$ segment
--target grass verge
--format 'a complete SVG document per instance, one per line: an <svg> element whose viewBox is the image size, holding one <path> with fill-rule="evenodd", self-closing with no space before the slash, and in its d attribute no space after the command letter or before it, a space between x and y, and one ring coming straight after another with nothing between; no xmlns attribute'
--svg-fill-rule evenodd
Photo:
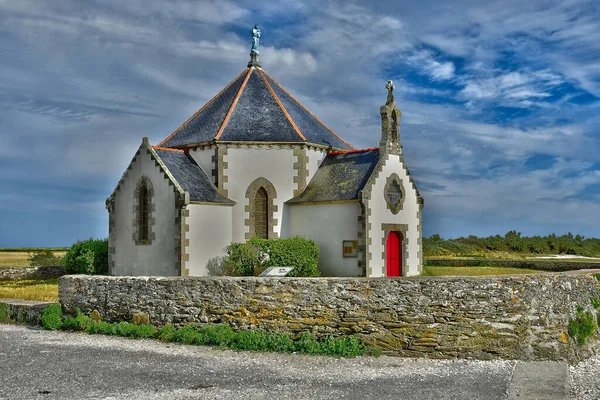
<svg viewBox="0 0 600 400"><path fill-rule="evenodd" d="M54 330L83 331L92 334L99 334L137 338L147 338L192 345L206 345L232 349L238 351L252 351L275 352L321 355L340 357L354 357L367 354L376 355L381 353L375 349L366 347L364 343L357 337L328 337L322 340L317 339L310 333L304 333L298 337L294 338L288 335L259 330L235 331L227 324L176 327L169 324L157 328L149 324L138 325L126 322L110 323L88 317L79 312L75 317L63 315L61 305L55 304L46 308L42 317L42 324L45 329Z"/></svg>
<svg viewBox="0 0 600 400"><path fill-rule="evenodd" d="M30 300L54 302L58 301L58 278L33 278L31 279L7 280L0 280L0 298L13 298L25 300Z"/></svg>
<svg viewBox="0 0 600 400"><path fill-rule="evenodd" d="M476 267L464 267L442 266L424 266L422 276L474 276L497 275L528 274L532 273L545 272L540 270L517 268L495 267L484 266Z"/></svg>

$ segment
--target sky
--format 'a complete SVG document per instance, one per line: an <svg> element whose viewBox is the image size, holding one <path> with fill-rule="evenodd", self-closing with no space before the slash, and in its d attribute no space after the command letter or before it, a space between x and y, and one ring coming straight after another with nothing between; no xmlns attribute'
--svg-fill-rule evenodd
<svg viewBox="0 0 600 400"><path fill-rule="evenodd" d="M342 137L358 148L377 146L380 138L379 106L385 103L387 80L394 80L396 104L402 110L401 135L405 160L425 202L423 225L425 237L437 233L444 237L503 235L512 229L528 236L571 233L600 238L600 10L593 1L545 0L488 2L477 0L435 1L294 1L70 0L51 1L0 0L0 247L66 247L78 240L108 236L108 215L104 205L145 135L153 145L159 143L242 71L248 62L253 24L261 25L260 61L264 69Z"/></svg>

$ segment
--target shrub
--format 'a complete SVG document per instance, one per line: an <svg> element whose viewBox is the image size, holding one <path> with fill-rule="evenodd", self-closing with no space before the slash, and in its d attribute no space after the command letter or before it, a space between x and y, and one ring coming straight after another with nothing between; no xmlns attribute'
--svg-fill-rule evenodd
<svg viewBox="0 0 600 400"><path fill-rule="evenodd" d="M57 330L63 328L63 315L62 308L60 304L52 304L45 309L41 319L43 327L48 330Z"/></svg>
<svg viewBox="0 0 600 400"><path fill-rule="evenodd" d="M64 319L62 329L67 330L87 330L93 322L90 317L83 315L80 310L77 310L77 315L74 317L70 316Z"/></svg>
<svg viewBox="0 0 600 400"><path fill-rule="evenodd" d="M65 272L68 274L108 274L108 239L90 239L85 241L79 241L69 250L65 256Z"/></svg>
<svg viewBox="0 0 600 400"><path fill-rule="evenodd" d="M579 345L583 345L587 339L589 337L593 335L596 329L596 325L594 315L590 312L584 312L583 308L579 307L575 318L569 320L568 329L569 336L573 337Z"/></svg>
<svg viewBox="0 0 600 400"><path fill-rule="evenodd" d="M30 255L28 259L31 266L60 266L64 265L65 260L63 256L55 256L52 250L46 249L42 249L36 251Z"/></svg>
<svg viewBox="0 0 600 400"><path fill-rule="evenodd" d="M317 277L321 275L318 269L319 249L314 241L298 236L288 238L268 239L260 239L254 238L246 243L232 243L226 249L227 256L224 261L228 270L235 271L235 275L246 276L254 276L258 269L270 266L289 266L295 268L290 272L289 276L303 277ZM268 261L261 264L261 259L268 254Z"/></svg>

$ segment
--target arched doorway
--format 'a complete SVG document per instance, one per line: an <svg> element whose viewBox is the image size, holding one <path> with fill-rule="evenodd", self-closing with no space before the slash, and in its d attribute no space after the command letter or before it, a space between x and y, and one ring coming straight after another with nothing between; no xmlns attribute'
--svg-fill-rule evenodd
<svg viewBox="0 0 600 400"><path fill-rule="evenodd" d="M386 241L386 272L387 276L402 276L402 244L403 238L401 233L396 231L389 231Z"/></svg>

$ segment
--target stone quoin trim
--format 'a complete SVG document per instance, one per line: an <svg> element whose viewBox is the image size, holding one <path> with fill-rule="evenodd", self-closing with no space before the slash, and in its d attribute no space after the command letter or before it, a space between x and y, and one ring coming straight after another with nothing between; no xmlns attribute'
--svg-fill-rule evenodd
<svg viewBox="0 0 600 400"><path fill-rule="evenodd" d="M224 161L224 158L227 154L227 147L221 146L215 146L215 153L212 159L214 167L212 171L215 186L217 187L220 193L227 197L228 197L228 191L225 187L225 185L228 181L228 178L226 174L226 171L228 167L228 162Z"/></svg>
<svg viewBox="0 0 600 400"><path fill-rule="evenodd" d="M189 209L186 208L189 201L186 197L187 192L183 195L176 196L175 205L176 212L175 223L175 268L180 276L189 276L189 269L185 267L188 260L189 262L189 254L187 250L190 244L187 235L190 229L189 225L187 222L187 217L189 217Z"/></svg>
<svg viewBox="0 0 600 400"><path fill-rule="evenodd" d="M367 250L366 241L367 236L366 231L365 206L363 202L359 202L361 211L360 215L357 218L358 228L357 232L358 240L358 249L359 255L357 261L357 266L362 270L362 276L367 276L366 251Z"/></svg>
<svg viewBox="0 0 600 400"><path fill-rule="evenodd" d="M274 215L278 210L278 206L273 203L277 196L276 190L274 186L270 181L263 177L260 177L256 179L248 186L245 197L247 201L245 208L245 212L248 213L248 217L245 221L245 224L249 231L244 234L247 241L254 236L256 231L255 226L255 197L260 187L264 188L268 196L267 207L267 233L268 239L277 238L278 235L273 228L278 225L278 220L274 219Z"/></svg>
<svg viewBox="0 0 600 400"><path fill-rule="evenodd" d="M132 234L132 238L136 245L149 245L156 237L153 227L155 223L155 219L153 216L156 209L154 201L155 198L153 185L150 179L144 175L138 181L133 192L133 213ZM148 239L140 239L140 233L139 229L142 222L140 219L140 212L141 204L139 204L140 191L144 186L147 189L149 202L148 203L149 208L148 213Z"/></svg>
<svg viewBox="0 0 600 400"><path fill-rule="evenodd" d="M293 193L293 197L299 194L307 187L307 179L309 172L307 166L309 160L306 152L306 148L299 149L293 149L293 155L298 160L294 162L293 167L296 173L292 182L296 184L296 188Z"/></svg>
<svg viewBox="0 0 600 400"><path fill-rule="evenodd" d="M418 233L417 246L417 257L419 264L418 269L420 275L423 271L423 267L424 263L423 261L422 240L423 236L422 229L422 213L423 203L419 203L419 209L417 213L418 223L417 229Z"/></svg>
<svg viewBox="0 0 600 400"><path fill-rule="evenodd" d="M381 223L381 229L383 232L382 244L383 248L382 256L384 263L382 270L382 275L387 277L387 267L386 246L387 236L391 231L395 231L401 233L402 237L401 249L402 271L402 276L406 276L407 270L407 262L409 255L408 247L410 242L407 236L408 224L391 224Z"/></svg>
<svg viewBox="0 0 600 400"><path fill-rule="evenodd" d="M384 187L383 195L386 202L387 209L389 209L394 215L403 209L403 205L406 197L406 194L402 180L399 177L396 173L392 173L391 175L387 177L385 186ZM400 191L400 198L398 204L391 204L388 194L388 191L395 181L399 187Z"/></svg>

